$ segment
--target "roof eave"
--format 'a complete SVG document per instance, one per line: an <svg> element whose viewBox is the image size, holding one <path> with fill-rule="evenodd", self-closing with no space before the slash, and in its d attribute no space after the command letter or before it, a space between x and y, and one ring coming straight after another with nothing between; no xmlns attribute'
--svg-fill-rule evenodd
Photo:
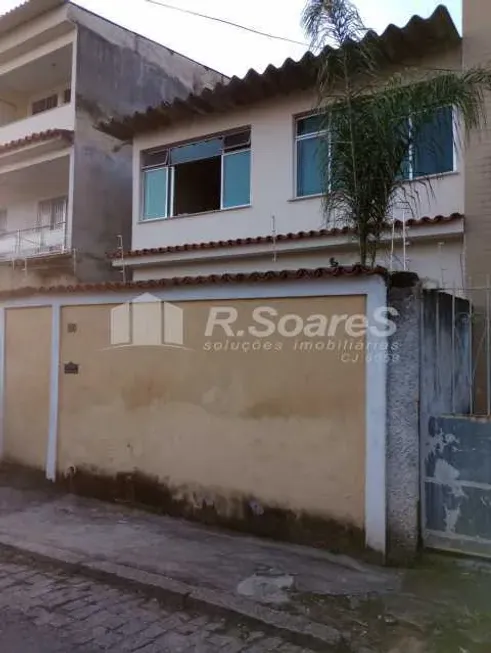
<svg viewBox="0 0 491 653"><path fill-rule="evenodd" d="M223 250L268 245L281 245L285 243L306 243L318 241L323 239L344 236L353 236L354 232L352 228L346 226L315 230L279 234L274 237L270 235L245 238L223 241L213 241L143 249L126 251L123 255L126 264L130 265L133 259L174 254L182 255L186 253ZM400 233L404 227L409 228L414 228L431 231L436 230L441 226L446 228L451 225L457 225L453 231L457 234L463 233L464 215L458 212L445 216L439 215L431 217L411 218L402 223L399 219L395 221L396 232ZM112 252L107 255L110 260L121 258L121 252Z"/></svg>
<svg viewBox="0 0 491 653"><path fill-rule="evenodd" d="M38 17L47 12L67 4L69 4L70 0L28 0L0 16L0 35L5 34Z"/></svg>
<svg viewBox="0 0 491 653"><path fill-rule="evenodd" d="M179 99L170 104L163 104L126 117L116 117L98 126L101 130L123 141L131 141L138 134L165 127L193 116L227 111L234 108L254 103L256 101L282 95L286 93L314 87L321 55L316 56L308 51L298 62L288 59L279 68L270 64L261 75L251 68L244 78L233 77L227 84L219 83L212 89L207 89L198 94L190 94L185 100ZM439 5L428 19L424 19L415 15L402 29L390 24L378 39L388 64L394 63L448 49L459 44L462 40L446 7ZM372 32L365 38L373 38Z"/></svg>
<svg viewBox="0 0 491 653"><path fill-rule="evenodd" d="M254 283L265 283L289 281L322 280L333 278L347 278L364 276L369 277L378 277L387 282L390 277L386 268L378 266L371 268L357 264L350 266L336 266L328 268L285 270L279 271L215 274L204 276L196 276L178 277L131 282L106 282L86 284L79 284L70 286L26 287L12 290L0 291L0 298L5 300L38 295L55 295L92 293L104 291L111 292L154 290L164 289L170 287Z"/></svg>
<svg viewBox="0 0 491 653"><path fill-rule="evenodd" d="M4 155L21 149L25 147L51 141L60 140L65 141L69 144L73 142L73 136L74 132L70 130L58 129L52 129L42 132L37 132L23 138L8 142L0 146L0 155Z"/></svg>

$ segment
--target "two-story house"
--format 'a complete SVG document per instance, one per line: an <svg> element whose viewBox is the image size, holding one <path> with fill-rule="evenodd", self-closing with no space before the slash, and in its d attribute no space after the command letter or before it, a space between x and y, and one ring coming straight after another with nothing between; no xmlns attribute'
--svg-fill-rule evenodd
<svg viewBox="0 0 491 653"><path fill-rule="evenodd" d="M179 54L110 22L66 0L30 0L0 17L0 285L1 289L42 284L103 280L116 276L105 256L106 251L124 243L129 245L131 232L131 148L94 128L95 124L110 117L121 116L163 102L171 102L224 80L223 76Z"/></svg>
<svg viewBox="0 0 491 653"><path fill-rule="evenodd" d="M262 75L252 70L242 79L238 78L147 112L105 124L103 130L124 141L133 140L133 217L131 250L112 254L113 265L133 275L134 280L215 273L325 267L331 263L350 264L360 259L353 233L331 217L327 221L322 208L322 187L317 154L320 134L315 91L319 58L308 52L298 63L288 59L280 68L269 66ZM407 187L416 193L402 193L393 216L393 226L385 235L377 261L391 270L412 269L434 285L463 287L464 191L463 160L454 136L459 121L450 108L437 112L433 126L439 147L425 148L424 139L415 146L407 171ZM462 69L461 38L446 9L439 7L427 21L415 16L403 29L391 26L379 38L391 70L395 70ZM422 174L431 178L431 190L418 191Z"/></svg>

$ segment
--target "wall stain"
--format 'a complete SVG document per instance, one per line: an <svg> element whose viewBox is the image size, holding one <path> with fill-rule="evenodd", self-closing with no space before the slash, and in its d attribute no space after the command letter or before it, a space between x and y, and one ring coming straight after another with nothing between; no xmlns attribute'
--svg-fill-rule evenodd
<svg viewBox="0 0 491 653"><path fill-rule="evenodd" d="M57 477L57 485L73 493L113 502L122 502L173 517L181 517L213 526L225 527L238 531L293 543L306 544L334 552L351 553L373 560L380 561L377 553L366 550L364 530L350 524L274 506L268 506L253 496L237 495L226 496L187 486L174 487L156 478L137 472L122 472L111 477L92 467L76 468L73 474Z"/></svg>

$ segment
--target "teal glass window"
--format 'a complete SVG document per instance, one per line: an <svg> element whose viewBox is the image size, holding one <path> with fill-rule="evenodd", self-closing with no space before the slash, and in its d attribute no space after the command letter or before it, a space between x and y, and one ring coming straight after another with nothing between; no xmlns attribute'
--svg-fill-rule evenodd
<svg viewBox="0 0 491 653"><path fill-rule="evenodd" d="M301 197L322 194L324 186L322 159L322 141L321 137L313 137L304 139L297 141L297 187L296 191L297 197Z"/></svg>
<svg viewBox="0 0 491 653"><path fill-rule="evenodd" d="M168 195L168 168L157 168L143 171L143 220L163 218L167 217Z"/></svg>
<svg viewBox="0 0 491 653"><path fill-rule="evenodd" d="M433 116L423 123L416 126L416 119L408 120L408 129L418 130L413 136L413 143L411 151L403 163L401 174L402 179L414 179L426 176L439 174L454 171L453 107L443 107L435 112Z"/></svg>
<svg viewBox="0 0 491 653"><path fill-rule="evenodd" d="M326 187L325 175L327 170L326 164L328 141L327 118L325 114L316 114L302 118L296 120L296 197L304 197L322 194Z"/></svg>
<svg viewBox="0 0 491 653"><path fill-rule="evenodd" d="M418 177L454 171L453 111L451 107L443 107L435 112L433 117L420 126L414 140L413 157L413 176Z"/></svg>
<svg viewBox="0 0 491 653"><path fill-rule="evenodd" d="M196 215L222 209L249 205L251 200L251 128L247 127L228 132L222 135L171 147L154 148L143 152L141 156L142 174L142 198L141 221L147 220Z"/></svg>
<svg viewBox="0 0 491 653"><path fill-rule="evenodd" d="M251 194L251 150L242 150L236 152L224 155L223 160L223 177L222 204L223 208L228 208L247 205L250 204Z"/></svg>
<svg viewBox="0 0 491 653"><path fill-rule="evenodd" d="M171 165L174 165L216 157L221 155L223 147L223 139L218 138L216 139L206 140L172 148L170 152L170 161Z"/></svg>

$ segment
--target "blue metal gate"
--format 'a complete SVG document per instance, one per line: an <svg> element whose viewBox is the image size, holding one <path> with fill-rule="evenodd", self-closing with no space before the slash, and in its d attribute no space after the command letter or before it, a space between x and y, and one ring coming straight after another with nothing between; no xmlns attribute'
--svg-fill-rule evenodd
<svg viewBox="0 0 491 653"><path fill-rule="evenodd" d="M423 459L423 537L425 546L462 553L491 556L491 418L472 416L442 416L430 418L427 440L424 444Z"/></svg>

